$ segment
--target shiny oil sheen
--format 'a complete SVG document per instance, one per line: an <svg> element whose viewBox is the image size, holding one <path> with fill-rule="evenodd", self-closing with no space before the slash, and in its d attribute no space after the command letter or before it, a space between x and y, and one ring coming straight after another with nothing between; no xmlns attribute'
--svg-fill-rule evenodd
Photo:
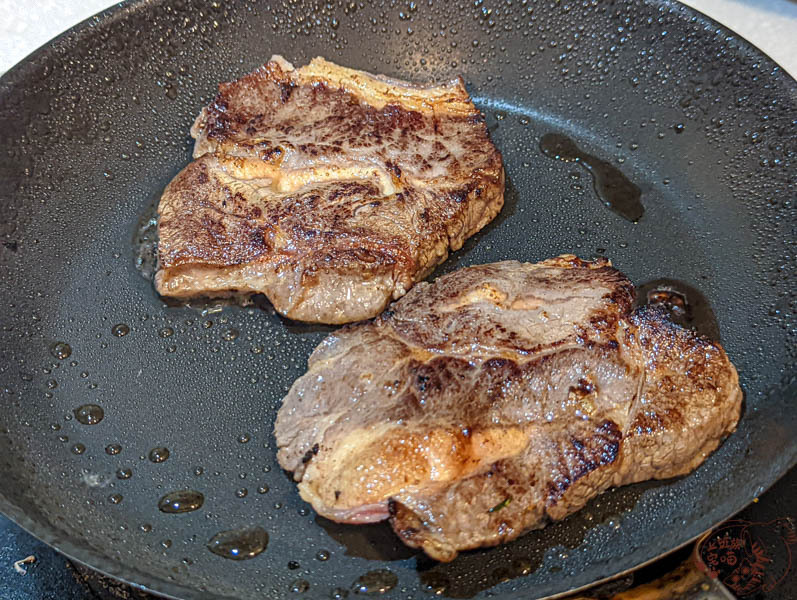
<svg viewBox="0 0 797 600"><path fill-rule="evenodd" d="M565 162L574 162L584 167L592 176L594 190L601 202L610 209L624 218L635 223L644 215L644 208L641 201L641 189L629 180L619 169L608 162L583 151L573 140L563 135L554 133L547 133L540 139L540 149L547 156Z"/></svg>

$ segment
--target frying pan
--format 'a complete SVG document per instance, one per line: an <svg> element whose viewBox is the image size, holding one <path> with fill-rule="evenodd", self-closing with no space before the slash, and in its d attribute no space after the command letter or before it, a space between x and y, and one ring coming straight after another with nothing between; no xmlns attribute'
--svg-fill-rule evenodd
<svg viewBox="0 0 797 600"><path fill-rule="evenodd" d="M743 507L795 463L794 174L797 85L766 56L709 19L674 2L471 2L213 2L166 0L123 3L72 29L23 61L0 79L0 241L0 511L75 560L154 592L179 598L323 598L395 575L397 583L384 597L421 598L432 592L453 597L531 598L557 595L633 568L685 543ZM344 65L413 80L441 80L461 72L505 158L508 179L505 208L499 217L442 265L435 276L462 266L504 259L535 261L564 252L608 256L638 284L667 277L706 297L725 347L739 369L747 404L738 430L691 476L609 491L571 518L501 547L465 553L450 565L438 564L400 545L386 526L346 527L322 520L299 499L294 483L277 466L271 428L282 396L302 370L312 349L331 329L287 322L261 300L251 307L167 306L147 278L151 212L164 186L190 159L189 125L220 82L245 74L277 51L299 66L318 54ZM538 146L545 133L565 134L590 154L618 169L641 190L645 214L636 225L604 207L595 194L588 171L543 155ZM205 548L217 532L260 525L269 535L268 549L249 561L225 560ZM204 493L202 509L181 515L159 512L158 498L180 488ZM73 412L88 403L102 407L105 418L93 425L82 424Z"/></svg>

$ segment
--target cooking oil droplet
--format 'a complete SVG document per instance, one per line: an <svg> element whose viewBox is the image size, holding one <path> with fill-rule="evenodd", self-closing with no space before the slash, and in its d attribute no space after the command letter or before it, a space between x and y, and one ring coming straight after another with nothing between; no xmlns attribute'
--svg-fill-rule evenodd
<svg viewBox="0 0 797 600"><path fill-rule="evenodd" d="M247 443L251 440L251 436L250 435L245 433L246 434L241 434L238 438L239 443Z"/></svg>
<svg viewBox="0 0 797 600"><path fill-rule="evenodd" d="M124 497L120 494L113 494L108 497L109 502L112 504L118 504L122 502L123 498Z"/></svg>
<svg viewBox="0 0 797 600"><path fill-rule="evenodd" d="M290 590L295 593L303 593L309 590L310 586L309 582L303 579L297 579L291 583Z"/></svg>
<svg viewBox="0 0 797 600"><path fill-rule="evenodd" d="M269 487L266 485L262 485L258 487L257 492L260 494L264 494L268 492L269 491Z"/></svg>
<svg viewBox="0 0 797 600"><path fill-rule="evenodd" d="M316 559L323 562L328 560L330 557L330 552L326 550L319 550L316 555Z"/></svg>
<svg viewBox="0 0 797 600"><path fill-rule="evenodd" d="M422 589L434 596L443 596L450 584L448 577L442 574L431 571L426 572L421 574L421 581L423 585Z"/></svg>
<svg viewBox="0 0 797 600"><path fill-rule="evenodd" d="M513 561L512 563L513 571L519 576L526 576L530 574L534 569L532 563L527 559L520 558Z"/></svg>
<svg viewBox="0 0 797 600"><path fill-rule="evenodd" d="M247 496L249 491L245 488L241 488L237 490L236 489L235 495L239 498L243 498Z"/></svg>
<svg viewBox="0 0 797 600"><path fill-rule="evenodd" d="M72 349L70 345L64 342L57 342L50 349L51 353L56 359L60 360L64 360L70 356L72 352Z"/></svg>
<svg viewBox="0 0 797 600"><path fill-rule="evenodd" d="M124 480L128 479L132 477L132 469L128 468L123 468L118 470L117 469L116 475L118 479Z"/></svg>
<svg viewBox="0 0 797 600"><path fill-rule="evenodd" d="M128 334L130 330L128 325L121 323L113 326L111 330L112 334L117 337L122 337Z"/></svg>
<svg viewBox="0 0 797 600"><path fill-rule="evenodd" d="M233 328L230 328L232 329L228 329L223 335L223 338L227 341L233 341L239 337L239 331Z"/></svg>
<svg viewBox="0 0 797 600"><path fill-rule="evenodd" d="M162 328L159 332L159 336L163 338L165 338L169 337L174 334L174 329L170 327L164 327L166 328Z"/></svg>
<svg viewBox="0 0 797 600"><path fill-rule="evenodd" d="M170 539L166 539L161 541L161 545L164 549L168 549L171 548L172 544L172 540Z"/></svg>
<svg viewBox="0 0 797 600"><path fill-rule="evenodd" d="M644 215L644 208L641 202L641 189L626 178L621 171L608 162L591 155L583 151L570 139L560 134L548 133L543 136L540 142L540 149L545 155L555 159L579 164L592 174L595 193L607 207L621 216L633 222L637 222Z"/></svg>
<svg viewBox="0 0 797 600"><path fill-rule="evenodd" d="M150 461L154 463L159 463L163 462L168 459L170 455L170 451L165 447L156 447L151 449L148 455Z"/></svg>
<svg viewBox="0 0 797 600"><path fill-rule="evenodd" d="M398 577L392 572L386 569L381 569L370 571L360 577L353 583L353 592L360 594L376 595L388 592L396 586L398 582Z"/></svg>
<svg viewBox="0 0 797 600"><path fill-rule="evenodd" d="M104 417L104 412L102 408L95 404L86 404L74 410L74 414L77 421L85 425L95 425L102 421Z"/></svg>
<svg viewBox="0 0 797 600"><path fill-rule="evenodd" d="M179 490L167 494L162 497L158 503L158 507L161 512L172 514L176 514L195 511L202 507L204 500L203 494L194 490Z"/></svg>
<svg viewBox="0 0 797 600"><path fill-rule="evenodd" d="M287 566L289 570L296 570L300 568L300 564L296 561L288 561Z"/></svg>
<svg viewBox="0 0 797 600"><path fill-rule="evenodd" d="M148 523L143 523L145 524L140 525L140 530L145 533L148 533L152 531L152 525Z"/></svg>
<svg viewBox="0 0 797 600"><path fill-rule="evenodd" d="M55 389L59 386L58 385L57 381L55 379L51 379L47 381L47 385L48 389Z"/></svg>
<svg viewBox="0 0 797 600"><path fill-rule="evenodd" d="M72 446L71 450L74 454L78 455L82 455L85 452L86 448L82 443L76 443L76 444Z"/></svg>
<svg viewBox="0 0 797 600"><path fill-rule="evenodd" d="M331 600L343 600L347 598L349 594L348 591L342 588L334 588L330 596Z"/></svg>
<svg viewBox="0 0 797 600"><path fill-rule="evenodd" d="M220 532L211 538L207 545L208 549L216 555L233 560L244 560L253 558L263 552L268 544L268 535L265 530L260 527L245 528Z"/></svg>
<svg viewBox="0 0 797 600"><path fill-rule="evenodd" d="M194 475L197 476L201 476L204 472L204 468L202 467L196 467L194 470Z"/></svg>

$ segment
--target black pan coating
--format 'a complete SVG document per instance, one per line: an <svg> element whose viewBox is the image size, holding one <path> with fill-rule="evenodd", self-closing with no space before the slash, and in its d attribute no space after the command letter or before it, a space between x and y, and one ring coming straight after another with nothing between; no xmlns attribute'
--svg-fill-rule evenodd
<svg viewBox="0 0 797 600"><path fill-rule="evenodd" d="M366 572L389 568L399 579L389 598L424 598L431 590L455 597L531 598L558 594L625 571L685 543L750 502L795 463L795 170L797 85L765 55L711 20L674 2L546 2L484 0L437 3L199 2L171 0L127 3L82 23L29 57L0 80L0 511L71 557L129 582L178 598L278 598L309 585L304 597L327 598L336 587L348 590ZM506 159L507 203L500 216L441 267L437 274L465 265L507 259L534 261L568 251L587 258L604 253L638 284L660 278L678 279L705 294L716 316L723 344L739 369L747 405L738 431L695 473L679 480L643 484L605 494L568 520L496 549L465 553L450 565L439 565L401 546L386 526L344 527L316 518L276 463L271 426L282 396L328 329L285 322L264 305L203 314L196 308L166 306L137 269L133 237L165 185L190 159L189 127L220 81L232 80L263 63L274 52L301 66L316 54L345 65L415 80L444 79L461 72ZM600 204L585 170L541 154L539 138L550 132L568 135L585 151L619 168L641 191L646 214L635 225ZM217 531L260 524L271 536L267 551L249 561L229 562L204 548ZM173 515L157 511L159 497L182 487L204 492L204 506L197 512ZM105 417L97 425L82 425L71 415L86 402L103 406ZM170 449L169 459L155 464L145 457L158 445ZM50 350L60 340L72 346L69 358L56 359ZM111 329L126 324L130 332L118 338ZM133 476L119 480L116 471L130 468Z"/></svg>

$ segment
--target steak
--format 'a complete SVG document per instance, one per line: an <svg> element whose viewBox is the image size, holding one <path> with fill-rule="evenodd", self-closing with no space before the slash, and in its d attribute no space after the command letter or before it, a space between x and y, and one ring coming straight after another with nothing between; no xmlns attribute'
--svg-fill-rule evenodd
<svg viewBox="0 0 797 600"><path fill-rule="evenodd" d="M426 276L454 250L495 217L503 205L504 175L501 156L490 140L482 116L473 105L460 78L438 86L420 86L337 66L318 57L299 70L277 55L265 65L238 80L220 85L218 97L198 116L190 132L195 139L194 160L168 184L158 205L159 267L155 281L159 294L179 298L265 293L277 311L291 319L337 324L373 317Z"/></svg>
<svg viewBox="0 0 797 600"><path fill-rule="evenodd" d="M310 356L307 373L295 381L278 414L275 429L280 464L295 476L301 496L322 516L345 523L366 523L388 518L402 541L439 560L451 561L460 550L499 544L572 513L609 487L685 474L696 468L735 427L740 415L742 395L736 371L720 346L670 322L662 308L650 306L634 309L634 286L605 259L589 262L567 254L535 264L510 261L470 267L418 285L375 320L348 326L328 336Z"/></svg>

